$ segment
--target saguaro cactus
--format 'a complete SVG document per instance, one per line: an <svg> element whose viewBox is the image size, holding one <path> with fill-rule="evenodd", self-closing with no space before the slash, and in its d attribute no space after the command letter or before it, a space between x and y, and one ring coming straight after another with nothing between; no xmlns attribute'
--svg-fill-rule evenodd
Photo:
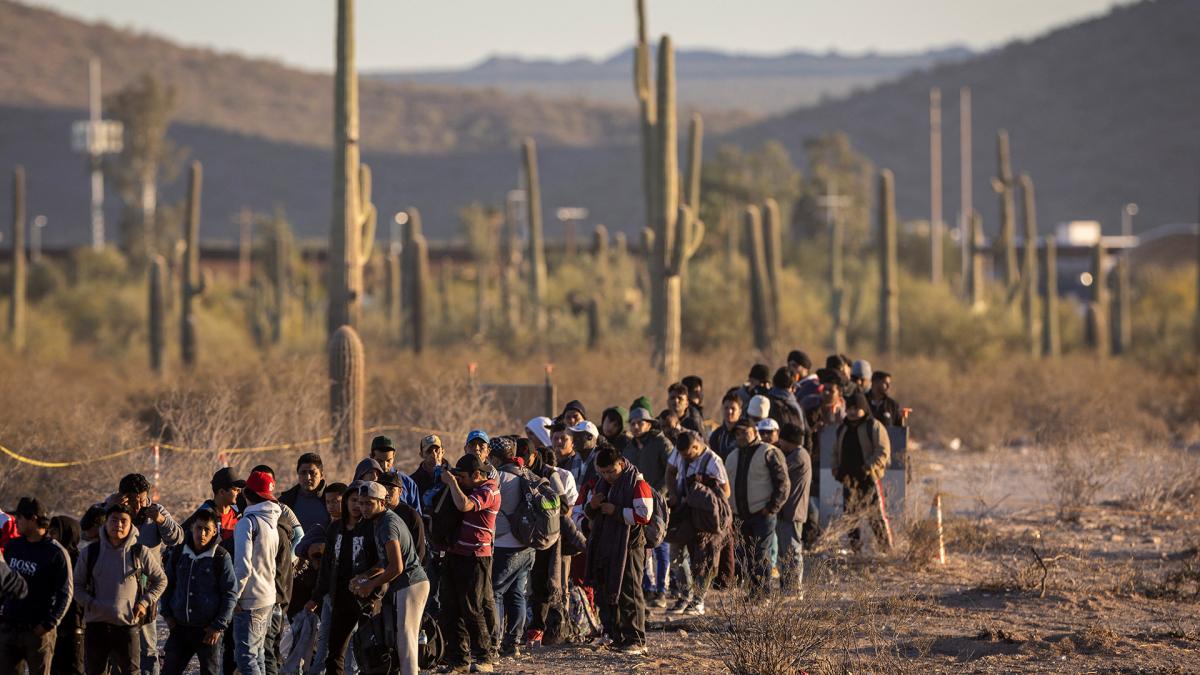
<svg viewBox="0 0 1200 675"><path fill-rule="evenodd" d="M1015 183L1011 167L1008 131L1001 129L997 133L998 174L992 181L993 188L1000 197L1000 231L996 242L997 258L1001 261L1003 278L1007 295L1011 301L1015 291L1019 276L1015 243L1015 200L1014 193Z"/></svg>
<svg viewBox="0 0 1200 675"><path fill-rule="evenodd" d="M402 292L401 271L401 254L396 251L390 251L387 255L385 260L386 280L386 295L385 299L388 330L389 335L393 335L398 342L402 336L401 330L403 325L401 296Z"/></svg>
<svg viewBox="0 0 1200 675"><path fill-rule="evenodd" d="M1130 260L1127 252L1123 252L1115 259L1114 276L1113 315L1112 330L1112 352L1116 355L1128 353L1132 346L1132 318L1130 266Z"/></svg>
<svg viewBox="0 0 1200 675"><path fill-rule="evenodd" d="M268 272L271 279L272 291L272 299L270 313L271 342L276 345L282 342L287 313L288 298L290 294L290 279L292 244L290 232L281 219L277 218L272 228L270 264Z"/></svg>
<svg viewBox="0 0 1200 675"><path fill-rule="evenodd" d="M1110 354L1109 328L1109 304L1108 281L1106 273L1107 257L1101 240L1093 247L1091 268L1092 282L1091 286L1092 294L1087 310L1087 329L1086 333L1088 345L1099 356L1103 357Z"/></svg>
<svg viewBox="0 0 1200 675"><path fill-rule="evenodd" d="M969 218L970 230L970 253L968 287L970 305L977 310L982 309L985 305L985 286L984 263L986 254L984 250L985 240L983 232L982 219L978 212L973 212Z"/></svg>
<svg viewBox="0 0 1200 675"><path fill-rule="evenodd" d="M413 252L413 260L411 276L413 281L409 304L410 312L410 321L412 328L412 350L418 354L422 352L426 341L426 315L429 302L430 281L429 276L428 244L423 235L418 237L412 242Z"/></svg>
<svg viewBox="0 0 1200 675"><path fill-rule="evenodd" d="M157 255L152 258L148 273L148 339L150 366L155 373L161 373L164 365L165 325L165 300L167 296L166 261L162 256Z"/></svg>
<svg viewBox="0 0 1200 675"><path fill-rule="evenodd" d="M354 328L344 324L335 331L329 342L328 349L329 361L331 426L333 430L333 451L355 461L366 454L363 445L363 432L365 397L365 358L363 344Z"/></svg>
<svg viewBox="0 0 1200 675"><path fill-rule="evenodd" d="M1056 242L1053 236L1046 236L1044 240L1044 266L1045 290L1042 306L1043 323L1042 328L1042 350L1045 356L1056 359L1061 353L1061 343L1058 314L1058 288Z"/></svg>
<svg viewBox="0 0 1200 675"><path fill-rule="evenodd" d="M755 346L760 352L768 352L771 348L774 336L774 329L769 303L770 292L766 268L766 258L763 241L761 217L759 207L751 205L744 210L743 240L744 252L749 264L750 318L752 324Z"/></svg>
<svg viewBox="0 0 1200 675"><path fill-rule="evenodd" d="M840 218L835 215L830 222L830 315L832 321L830 347L833 353L846 353L846 337L847 309L845 299L844 272L844 229Z"/></svg>
<svg viewBox="0 0 1200 675"><path fill-rule="evenodd" d="M532 138L525 138L522 147L522 154L526 187L530 268L530 300L534 328L540 336L544 333L547 327L547 316L545 302L547 277L542 214L536 145Z"/></svg>
<svg viewBox="0 0 1200 675"><path fill-rule="evenodd" d="M180 337L182 362L189 367L194 366L197 351L194 309L194 299L204 291L205 284L199 270L199 238L201 197L203 170L200 161L193 161L190 167L185 226L185 245L182 274L180 286L181 290L181 330Z"/></svg>
<svg viewBox="0 0 1200 675"><path fill-rule="evenodd" d="M334 103L334 174L333 213L329 250L329 303L328 330L331 334L343 325L357 326L360 318L363 292L363 269L372 251L376 224L376 210L371 201L371 174L368 166L360 164L358 86L355 57L354 20L354 0L338 0Z"/></svg>
<svg viewBox="0 0 1200 675"><path fill-rule="evenodd" d="M880 172L878 214L878 244L880 274L879 321L878 350L883 354L891 353L899 348L898 276L897 261L897 229L894 201L894 177L892 171L885 169Z"/></svg>
<svg viewBox="0 0 1200 675"><path fill-rule="evenodd" d="M498 259L499 271L500 298L502 321L505 326L514 327L520 323L520 308L517 296L517 287L519 283L521 255L517 235L517 217L515 204L510 200L507 206L501 241L501 251Z"/></svg>
<svg viewBox="0 0 1200 675"><path fill-rule="evenodd" d="M659 186L655 179L655 168L657 164L657 99L652 85L651 66L651 53L647 38L645 5L644 0L636 0L637 24L637 41L635 45L634 74L634 89L639 105L642 141L643 181L646 210L646 226L652 227L658 218L657 197L655 193ZM658 301L652 293L651 304L651 316L658 308Z"/></svg>
<svg viewBox="0 0 1200 675"><path fill-rule="evenodd" d="M1023 325L1031 356L1036 358L1040 355L1041 337L1037 326L1036 301L1038 290L1038 270L1037 227L1034 186L1032 179L1026 174L1022 174L1019 179L1022 196L1024 228L1024 251L1023 268L1021 276L1021 286Z"/></svg>
<svg viewBox="0 0 1200 675"><path fill-rule="evenodd" d="M782 304L780 282L782 275L782 227L780 209L776 199L769 198L764 201L762 208L762 230L768 288L768 308L771 313L771 325L778 328Z"/></svg>
<svg viewBox="0 0 1200 675"><path fill-rule="evenodd" d="M25 172L23 166L18 166L14 169L12 186L13 197L13 214L10 249L11 257L11 289L8 320L9 341L15 351L24 350L26 335L26 261L25 240L26 218L25 185Z"/></svg>

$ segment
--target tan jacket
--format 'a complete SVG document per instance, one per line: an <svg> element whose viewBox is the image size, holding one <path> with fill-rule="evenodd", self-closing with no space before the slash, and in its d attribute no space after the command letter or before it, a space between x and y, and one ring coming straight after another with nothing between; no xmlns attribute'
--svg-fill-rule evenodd
<svg viewBox="0 0 1200 675"><path fill-rule="evenodd" d="M870 477L877 480L883 477L889 463L891 450L889 437L885 428L878 420L871 418L868 422L858 426L859 442L863 452L863 465ZM835 476L839 475L843 443L848 427L844 422L838 429L832 456L831 469Z"/></svg>

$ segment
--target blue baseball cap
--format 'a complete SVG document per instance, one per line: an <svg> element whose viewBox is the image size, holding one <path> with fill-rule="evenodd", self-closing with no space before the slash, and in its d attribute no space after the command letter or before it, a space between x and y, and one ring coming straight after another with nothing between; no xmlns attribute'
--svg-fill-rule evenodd
<svg viewBox="0 0 1200 675"><path fill-rule="evenodd" d="M468 444L475 440L480 440L486 444L490 442L490 437L485 431L478 429L470 431L465 442Z"/></svg>

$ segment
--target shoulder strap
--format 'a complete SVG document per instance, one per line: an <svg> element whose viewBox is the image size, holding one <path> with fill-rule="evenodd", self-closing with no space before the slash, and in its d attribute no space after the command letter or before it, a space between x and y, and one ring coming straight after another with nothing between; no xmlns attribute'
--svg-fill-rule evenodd
<svg viewBox="0 0 1200 675"><path fill-rule="evenodd" d="M102 543L98 539L87 547L87 551L85 563L86 567L86 574L84 587L89 593L94 595L94 569L96 565L98 557L98 549ZM100 536L105 536L102 532Z"/></svg>

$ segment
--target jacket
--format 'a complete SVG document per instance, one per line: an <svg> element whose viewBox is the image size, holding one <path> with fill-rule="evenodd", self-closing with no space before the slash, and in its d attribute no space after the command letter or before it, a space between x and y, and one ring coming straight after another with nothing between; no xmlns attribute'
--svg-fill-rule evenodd
<svg viewBox="0 0 1200 675"><path fill-rule="evenodd" d="M901 409L896 400L886 395L881 400L877 400L869 396L867 398L873 417L882 423L885 427L888 426L905 427L905 421Z"/></svg>
<svg viewBox="0 0 1200 675"><path fill-rule="evenodd" d="M610 417L615 418L619 425L619 429L617 433L612 436L605 436L606 440L615 448L623 453L630 442L631 436L628 430L628 412L624 407L615 406L606 409L602 412L601 421L601 429L603 429L603 421Z"/></svg>
<svg viewBox="0 0 1200 675"><path fill-rule="evenodd" d="M41 626L48 631L53 631L63 619L71 606L73 587L70 556L60 543L47 537L37 542L30 542L22 536L10 541L6 548L5 559L9 567L26 581L29 594L23 599L13 597L0 604L0 615L5 621L30 626Z"/></svg>
<svg viewBox="0 0 1200 675"><path fill-rule="evenodd" d="M709 435L708 442L709 447L723 460L737 448L737 444L736 437L732 429L723 424L719 426Z"/></svg>
<svg viewBox="0 0 1200 675"><path fill-rule="evenodd" d="M633 438L625 450L624 455L638 470L644 479L653 489L665 494L667 474L670 454L672 450L671 444L662 432L653 429L639 437Z"/></svg>
<svg viewBox="0 0 1200 675"><path fill-rule="evenodd" d="M172 549L167 560L167 588L161 608L162 617L172 619L182 625L194 627L209 627L218 631L225 630L230 624L236 599L237 582L231 555L214 541L206 550L198 553L193 551L191 543L180 544Z"/></svg>
<svg viewBox="0 0 1200 675"><path fill-rule="evenodd" d="M731 485L731 501L736 515L743 520L765 510L768 514L778 514L790 493L790 482L785 460L781 451L775 446L760 441L749 447L736 449L724 460Z"/></svg>
<svg viewBox="0 0 1200 675"><path fill-rule="evenodd" d="M863 465L869 478L877 480L883 477L890 460L890 440L883 424L873 417L858 426L859 442L863 455ZM834 478L842 481L841 468L842 447L850 424L844 422L839 426L832 454L831 468Z"/></svg>
<svg viewBox="0 0 1200 675"><path fill-rule="evenodd" d="M276 589L275 585L277 549L279 545L278 522L282 508L275 502L265 501L249 506L239 520L234 532L234 565L237 587L238 607L245 610L256 609L272 605L276 603Z"/></svg>
<svg viewBox="0 0 1200 675"><path fill-rule="evenodd" d="M807 520L809 501L813 472L809 451L802 446L785 455L790 485L789 495L779 513L780 520L785 522L802 523Z"/></svg>
<svg viewBox="0 0 1200 675"><path fill-rule="evenodd" d="M126 626L135 625L133 618L135 608L140 605L148 611L162 596L168 584L160 562L160 556L153 550L143 546L134 551L134 544L139 542L137 532L132 532L120 545L113 546L105 534L80 551L79 561L74 570L74 596L83 609L85 623L100 622ZM89 556L96 556L90 580L88 572ZM147 578L144 587L140 588L138 577L139 573Z"/></svg>
<svg viewBox="0 0 1200 675"><path fill-rule="evenodd" d="M302 529L306 531L311 529L317 524L323 525L328 523L330 519L324 503L324 491L327 484L323 480L312 495L303 495L299 484L295 485L281 493L278 498L279 503L288 507L295 513ZM298 508L298 503L303 496L310 500ZM313 504L311 500L316 500Z"/></svg>
<svg viewBox="0 0 1200 675"><path fill-rule="evenodd" d="M680 423L683 428L692 430L698 433L703 434L705 430L705 424L703 410L700 406L689 404L688 408L680 419Z"/></svg>

